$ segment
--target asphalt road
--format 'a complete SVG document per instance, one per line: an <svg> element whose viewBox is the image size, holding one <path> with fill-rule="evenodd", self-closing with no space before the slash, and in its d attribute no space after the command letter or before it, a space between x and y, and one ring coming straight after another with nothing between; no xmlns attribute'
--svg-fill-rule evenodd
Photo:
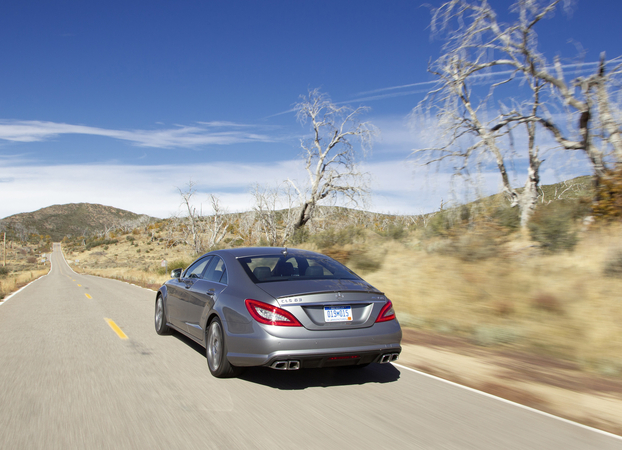
<svg viewBox="0 0 622 450"><path fill-rule="evenodd" d="M392 365L374 365L359 371L330 369L284 372L253 368L237 379L218 380L210 376L202 349L179 335L157 336L153 327L154 292L121 282L76 274L69 268L56 245L51 273L28 286L0 306L0 449L197 449L292 449L372 448L425 449L622 449L622 440L543 415Z"/></svg>

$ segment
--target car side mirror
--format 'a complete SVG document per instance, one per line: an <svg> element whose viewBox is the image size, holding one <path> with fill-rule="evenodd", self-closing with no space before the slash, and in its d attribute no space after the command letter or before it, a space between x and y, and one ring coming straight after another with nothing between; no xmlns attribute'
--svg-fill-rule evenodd
<svg viewBox="0 0 622 450"><path fill-rule="evenodd" d="M171 278L181 278L182 270L181 268L178 268L171 271Z"/></svg>

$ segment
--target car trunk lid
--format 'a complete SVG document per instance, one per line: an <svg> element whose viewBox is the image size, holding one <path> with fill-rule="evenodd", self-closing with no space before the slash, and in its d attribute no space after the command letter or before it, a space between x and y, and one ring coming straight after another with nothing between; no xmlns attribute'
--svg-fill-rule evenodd
<svg viewBox="0 0 622 450"><path fill-rule="evenodd" d="M301 323L306 328L312 330L330 330L369 327L373 325L380 311L385 304L387 300L384 294L362 280L307 280L303 282L291 281L263 283L257 286L276 298L280 307L292 313Z"/></svg>

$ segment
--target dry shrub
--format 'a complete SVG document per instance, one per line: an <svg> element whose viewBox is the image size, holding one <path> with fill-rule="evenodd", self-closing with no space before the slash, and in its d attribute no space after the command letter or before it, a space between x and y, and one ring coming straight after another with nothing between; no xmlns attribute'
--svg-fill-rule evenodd
<svg viewBox="0 0 622 450"><path fill-rule="evenodd" d="M456 257L463 261L470 262L484 260L495 256L499 256L503 245L507 240L507 235L504 229L499 226L492 223L480 223L473 227L469 228L451 230L446 238L435 241L427 245L428 252L436 252L444 255Z"/></svg>
<svg viewBox="0 0 622 450"><path fill-rule="evenodd" d="M377 251L379 250L371 248L367 250L356 250L351 252L349 257L348 264L350 266L356 271L360 271L366 273L378 271L381 267L386 253L382 251Z"/></svg>
<svg viewBox="0 0 622 450"><path fill-rule="evenodd" d="M619 169L607 171L605 175L600 179L600 183L597 189L597 200L593 206L593 213L598 219L611 221L612 220L622 220L622 167L618 168Z"/></svg>
<svg viewBox="0 0 622 450"><path fill-rule="evenodd" d="M474 327L473 334L474 341L477 345L486 346L505 344L511 344L517 341L521 336L519 332L516 329L504 326L484 324Z"/></svg>
<svg viewBox="0 0 622 450"><path fill-rule="evenodd" d="M575 221L580 218L588 214L588 208L584 201L559 201L554 203L539 205L532 217L528 225L531 237L534 241L538 242L543 249L550 253L554 253L566 250L571 252L578 242L577 233L575 229Z"/></svg>
<svg viewBox="0 0 622 450"><path fill-rule="evenodd" d="M343 249L337 248L327 248L329 249L324 249L322 253L338 261L343 264L347 263L350 258L351 251Z"/></svg>
<svg viewBox="0 0 622 450"><path fill-rule="evenodd" d="M547 293L537 293L532 299L531 303L534 308L551 313L559 314L563 314L564 310L561 302L554 295Z"/></svg>
<svg viewBox="0 0 622 450"><path fill-rule="evenodd" d="M493 312L498 316L502 317L506 317L511 315L515 313L515 306L511 301L500 300L493 302L492 307Z"/></svg>

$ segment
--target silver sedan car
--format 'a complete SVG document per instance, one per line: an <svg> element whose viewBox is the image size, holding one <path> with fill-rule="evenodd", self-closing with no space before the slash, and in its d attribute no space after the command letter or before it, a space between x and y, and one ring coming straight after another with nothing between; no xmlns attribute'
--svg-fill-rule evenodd
<svg viewBox="0 0 622 450"><path fill-rule="evenodd" d="M184 270L173 270L171 277L158 291L155 304L155 326L157 334L167 334L171 328L185 335L205 347L209 370L216 378L237 376L245 367L264 366L279 370L344 366L363 367L371 363L387 363L396 360L400 354L402 333L390 300L382 293L338 262L324 255L306 250L267 247L263 248L239 248L213 251L200 257Z"/></svg>

